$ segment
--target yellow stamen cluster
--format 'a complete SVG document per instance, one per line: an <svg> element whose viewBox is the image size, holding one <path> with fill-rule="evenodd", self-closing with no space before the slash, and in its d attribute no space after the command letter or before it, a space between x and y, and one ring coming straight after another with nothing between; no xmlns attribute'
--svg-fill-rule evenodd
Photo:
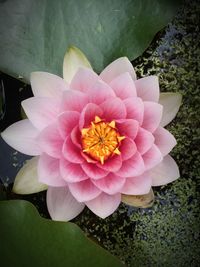
<svg viewBox="0 0 200 267"><path fill-rule="evenodd" d="M112 122L108 123L102 120L97 116L96 115L95 119L88 128L83 128L81 132L82 134L82 142L83 152L87 153L90 157L101 162L101 164L104 164L105 160L107 159L114 154L120 155L119 146L121 142L125 137L126 136L120 136L115 126L115 121L110 121Z"/></svg>

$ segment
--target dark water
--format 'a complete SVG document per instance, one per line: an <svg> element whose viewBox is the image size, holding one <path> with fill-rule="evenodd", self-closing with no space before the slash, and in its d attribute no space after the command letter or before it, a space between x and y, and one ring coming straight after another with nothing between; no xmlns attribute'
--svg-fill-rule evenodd
<svg viewBox="0 0 200 267"><path fill-rule="evenodd" d="M1 117L0 124L0 131L2 131L10 125L15 122L21 119L21 101L31 96L32 95L30 87L15 79L7 75L0 73L0 86L1 84L0 90L1 106L0 113ZM1 181L5 187L12 183L15 176L19 169L21 168L22 164L27 157L24 155L16 151L10 147L3 141L0 136L0 177Z"/></svg>
<svg viewBox="0 0 200 267"><path fill-rule="evenodd" d="M14 180L16 175L23 165L26 160L32 157L23 154L15 150L11 147L6 144L0 136L0 199L24 199L32 202L38 209L41 214L46 217L49 217L46 207L46 193L42 192L38 194L33 194L25 196L20 196L12 193L12 188ZM32 95L31 87L18 80L7 75L3 73L0 73L0 97L1 101L0 110L1 119L0 120L0 132L6 128L13 123L22 119L21 101L30 97L34 95Z"/></svg>

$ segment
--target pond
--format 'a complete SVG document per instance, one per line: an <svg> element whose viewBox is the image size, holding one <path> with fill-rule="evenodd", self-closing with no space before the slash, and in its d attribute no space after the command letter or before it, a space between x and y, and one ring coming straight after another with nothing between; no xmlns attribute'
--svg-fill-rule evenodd
<svg viewBox="0 0 200 267"><path fill-rule="evenodd" d="M155 201L153 207L144 209L134 208L122 203L117 211L105 220L99 218L86 208L78 217L73 220L87 235L115 255L128 266L200 266L200 206L200 156L199 152L200 140L200 118L199 106L200 100L200 92L199 88L200 82L199 72L200 56L199 23L200 6L197 1L187 1L172 22L156 36L152 43L142 56L132 62L139 78L149 75L159 75L161 92L180 92L183 96L183 103L177 117L167 128L176 138L178 143L171 154L179 165L181 176L176 182L166 186L155 188ZM43 217L50 218L46 207L45 192L24 196L20 196L11 192L13 180L23 163L28 157L12 149L0 139L0 193L1 199L25 199L32 202L37 208ZM15 79L1 73L0 79L1 85L0 91L1 95L0 109L1 123L1 131L11 124L21 119L22 113L19 103L32 95L30 87Z"/></svg>

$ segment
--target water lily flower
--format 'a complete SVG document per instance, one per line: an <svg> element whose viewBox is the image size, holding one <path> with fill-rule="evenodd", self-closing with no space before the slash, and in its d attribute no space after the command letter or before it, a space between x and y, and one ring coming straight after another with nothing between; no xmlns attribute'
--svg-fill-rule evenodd
<svg viewBox="0 0 200 267"><path fill-rule="evenodd" d="M37 192L47 188L47 206L52 219L65 221L70 220L79 214L86 205L90 210L102 218L106 217L113 213L119 205L123 195L141 195L148 194L153 186L165 185L179 178L179 168L169 153L176 144L174 136L164 128L175 116L181 103L181 94L166 93L160 94L158 77L152 76L137 79L133 66L126 57L122 57L109 64L98 76L92 69L90 64L81 51L73 47L65 54L63 73L64 79L52 74L44 72L33 72L30 79L34 96L22 102L22 106L28 118L15 123L9 127L1 134L3 139L11 146L22 153L33 156L17 175L14 186L14 192L24 194Z"/></svg>

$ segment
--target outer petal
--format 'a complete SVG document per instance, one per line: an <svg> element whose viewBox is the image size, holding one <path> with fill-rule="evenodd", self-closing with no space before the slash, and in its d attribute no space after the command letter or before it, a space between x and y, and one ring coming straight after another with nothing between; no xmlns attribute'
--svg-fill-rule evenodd
<svg viewBox="0 0 200 267"><path fill-rule="evenodd" d="M121 197L121 201L126 204L133 207L143 208L147 208L152 207L155 197L152 188L151 188L149 192L147 194L139 195L130 195L122 194Z"/></svg>
<svg viewBox="0 0 200 267"><path fill-rule="evenodd" d="M60 161L60 170L61 176L62 176L64 180L70 183L79 182L88 179L88 177L86 173L83 170L80 165L81 164L76 164L68 162L68 161L63 158L61 158Z"/></svg>
<svg viewBox="0 0 200 267"><path fill-rule="evenodd" d="M162 117L162 109L163 111L162 105L152 102L146 102L148 101L144 102L144 117L142 127L151 132L154 132L159 125Z"/></svg>
<svg viewBox="0 0 200 267"><path fill-rule="evenodd" d="M32 72L31 75L30 80L32 89L34 96L41 97L47 97L60 98L62 95L63 91L68 90L68 84L61 78L53 74L52 74L45 72Z"/></svg>
<svg viewBox="0 0 200 267"><path fill-rule="evenodd" d="M121 191L121 193L131 195L141 195L146 194L150 191L152 182L152 180L150 176L146 171L145 173L139 176L134 177L130 178L127 178L125 183Z"/></svg>
<svg viewBox="0 0 200 267"><path fill-rule="evenodd" d="M25 112L29 119L36 128L40 130L44 129L47 126L55 120L58 113L58 109L59 101L53 98L41 97L33 97L26 100L22 101L22 106Z"/></svg>
<svg viewBox="0 0 200 267"><path fill-rule="evenodd" d="M81 66L82 67L86 67L92 69L92 68L87 58L86 57L77 47L71 46L66 53L64 57L63 68L63 76L66 81L70 83L75 74Z"/></svg>
<svg viewBox="0 0 200 267"><path fill-rule="evenodd" d="M83 203L79 203L72 195L67 187L49 187L47 193L47 205L49 213L52 219L58 221L67 221L71 220L81 213L85 206Z"/></svg>
<svg viewBox="0 0 200 267"><path fill-rule="evenodd" d="M57 128L57 124L55 123L54 123L44 129L37 138L40 146L43 151L49 155L56 158L60 158L62 154L63 139L61 137L59 132Z"/></svg>
<svg viewBox="0 0 200 267"><path fill-rule="evenodd" d="M110 173L105 177L101 179L97 180L92 180L92 181L95 185L96 186L102 191L108 194L110 194L112 195L117 193L120 192L121 188L122 188L125 182L125 178L120 177L114 174L115 173Z"/></svg>
<svg viewBox="0 0 200 267"><path fill-rule="evenodd" d="M158 146L154 145L142 156L145 166L145 169L148 170L154 167L162 161L163 157L160 151L157 147Z"/></svg>
<svg viewBox="0 0 200 267"><path fill-rule="evenodd" d="M100 76L106 83L110 83L113 79L123 73L128 72L131 76L133 80L136 80L136 75L133 67L131 63L128 59L127 57L121 57L114 61L110 64L101 72Z"/></svg>
<svg viewBox="0 0 200 267"><path fill-rule="evenodd" d="M172 134L167 130L159 126L155 132L154 131L155 143L161 152L163 156L167 155L173 148L177 143L176 140Z"/></svg>
<svg viewBox="0 0 200 267"><path fill-rule="evenodd" d="M75 75L74 76L70 84L70 88L73 90L77 90L83 92L87 92L89 88L90 88L99 80L99 76L93 71L91 69L85 68L79 68Z"/></svg>
<svg viewBox="0 0 200 267"><path fill-rule="evenodd" d="M38 164L38 177L39 181L48 185L51 186L59 187L60 186L66 186L67 184L65 180L61 177L59 167L59 160L51 157L44 153L40 156Z"/></svg>
<svg viewBox="0 0 200 267"><path fill-rule="evenodd" d="M80 114L81 113L79 113L75 111L65 111L67 112L63 112L58 118L58 129L63 139L64 139L69 135L70 135L73 129L77 124L78 126L78 122Z"/></svg>
<svg viewBox="0 0 200 267"><path fill-rule="evenodd" d="M121 136L125 136L131 138L133 140L134 140L137 134L139 129L139 125L137 121L132 119L127 119L123 120L119 120L117 121L117 125L116 125L119 132Z"/></svg>
<svg viewBox="0 0 200 267"><path fill-rule="evenodd" d="M141 156L137 151L131 158L123 162L121 169L117 172L116 171L116 175L120 176L121 177L132 177L140 175L145 171L145 168L143 160Z"/></svg>
<svg viewBox="0 0 200 267"><path fill-rule="evenodd" d="M137 93L138 97L141 97L143 101L149 101L158 102L159 98L159 92L160 92L159 88L159 84L158 77L156 76L150 76L146 77L136 80L135 83L137 89Z"/></svg>
<svg viewBox="0 0 200 267"><path fill-rule="evenodd" d="M74 111L81 112L82 110L88 102L88 97L84 93L77 91L69 90L65 92L64 91L62 98L61 106L60 107L60 112L67 111Z"/></svg>
<svg viewBox="0 0 200 267"><path fill-rule="evenodd" d="M92 179L96 179L94 180L99 179L105 177L108 173L109 172L98 167L97 166L96 164L86 162L81 165L83 170L84 170L84 172Z"/></svg>
<svg viewBox="0 0 200 267"><path fill-rule="evenodd" d="M176 163L172 157L168 155L166 156L165 156L162 162L152 169L149 172L152 178L152 185L154 186L158 186L167 184L171 182L172 182L180 177L179 169Z"/></svg>
<svg viewBox="0 0 200 267"><path fill-rule="evenodd" d="M102 109L98 106L96 104L90 103L85 106L85 107L82 111L80 116L79 125L79 129L81 130L82 128L89 127L92 121L94 121L95 117L96 116L97 116L101 117L102 115Z"/></svg>
<svg viewBox="0 0 200 267"><path fill-rule="evenodd" d="M91 200L97 197L101 192L91 181L92 180L88 179L77 183L69 183L69 187L70 191L75 198L76 199L80 202L83 202Z"/></svg>
<svg viewBox="0 0 200 267"><path fill-rule="evenodd" d="M143 101L139 98L135 98L137 97L133 98L130 98L126 99L123 101L125 105L127 113L127 119L133 119L139 122L140 126L141 125L143 121L144 111L144 105Z"/></svg>
<svg viewBox="0 0 200 267"><path fill-rule="evenodd" d="M98 216L104 219L105 218L112 214L118 207L121 201L121 194L118 193L114 195L109 195L105 193L101 193L98 197L90 201L88 201L85 203L88 208L94 213Z"/></svg>
<svg viewBox="0 0 200 267"><path fill-rule="evenodd" d="M124 99L132 97L136 97L137 95L136 88L132 78L131 78L130 74L126 72L126 73L121 74L121 75L116 77L115 79L111 81L109 85L112 87L117 97L118 97L123 100Z"/></svg>
<svg viewBox="0 0 200 267"><path fill-rule="evenodd" d="M182 100L182 95L178 93L161 93L160 96L159 102L163 107L163 112L162 119L160 123L160 126L164 127L165 126L172 121L175 117L180 107Z"/></svg>
<svg viewBox="0 0 200 267"><path fill-rule="evenodd" d="M88 97L89 95L89 102L94 103L98 105L110 98L116 97L115 96L115 94L111 87L107 85L107 84L100 80L98 80L87 92Z"/></svg>
<svg viewBox="0 0 200 267"><path fill-rule="evenodd" d="M137 148L134 141L129 138L125 138L121 143L120 147L119 149L121 153L122 161L130 159L136 152L137 150Z"/></svg>
<svg viewBox="0 0 200 267"><path fill-rule="evenodd" d="M137 135L134 141L135 141L137 148L140 154L142 155L148 151L152 146L154 142L154 138L153 134L146 130L142 128L141 129L140 127Z"/></svg>
<svg viewBox="0 0 200 267"><path fill-rule="evenodd" d="M32 125L28 119L26 119L15 123L10 126L5 130L1 133L1 135L4 141L9 145L22 153L33 156L41 154L41 149L38 144L36 138L39 133L37 129Z"/></svg>
<svg viewBox="0 0 200 267"><path fill-rule="evenodd" d="M40 192L46 190L48 186L45 184L40 183L38 180L38 171L37 173L38 161L39 157L33 157L33 158L27 161L19 171L15 179L12 191L17 194L30 194Z"/></svg>
<svg viewBox="0 0 200 267"><path fill-rule="evenodd" d="M112 98L107 100L100 105L101 110L102 108L103 114L103 118L107 120L105 121L109 121L107 122L114 120L121 119L125 119L126 117L126 110L125 106L123 102L120 98Z"/></svg>
<svg viewBox="0 0 200 267"><path fill-rule="evenodd" d="M77 163L79 164L84 162L85 161L81 154L81 152L80 148L79 148L75 145L73 143L70 136L68 136L65 141L63 145L63 147L62 151L65 158L66 159L70 162L73 163Z"/></svg>

